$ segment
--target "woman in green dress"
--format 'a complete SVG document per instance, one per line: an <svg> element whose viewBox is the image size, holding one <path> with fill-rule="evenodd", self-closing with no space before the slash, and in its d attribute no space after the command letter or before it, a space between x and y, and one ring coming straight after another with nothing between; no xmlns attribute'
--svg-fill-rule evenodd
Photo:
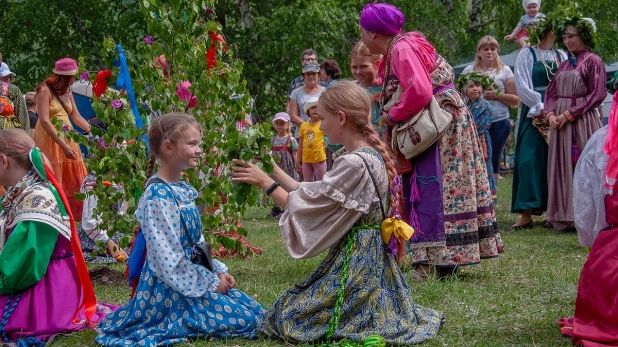
<svg viewBox="0 0 618 347"><path fill-rule="evenodd" d="M555 38L548 20L542 20L538 24L532 39L537 41L535 45L521 51L518 56L515 68L515 79L517 92L521 99L522 103L518 117L516 134L515 165L512 194L512 213L521 213L519 220L513 225L513 229L524 229L533 227L532 215L540 215L547 209L548 194L547 173L549 125L546 116L543 111L545 92L560 63L566 59L566 54L559 50L553 49Z"/></svg>

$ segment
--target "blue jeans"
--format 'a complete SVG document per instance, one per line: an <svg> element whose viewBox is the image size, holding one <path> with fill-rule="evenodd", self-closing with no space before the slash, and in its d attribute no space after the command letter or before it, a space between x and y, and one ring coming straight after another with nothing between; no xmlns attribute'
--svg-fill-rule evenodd
<svg viewBox="0 0 618 347"><path fill-rule="evenodd" d="M500 170L500 159L502 156L503 150L506 143L507 139L510 134L511 130L511 124L509 119L499 121L495 122L494 121L491 125L489 132L492 144L492 159L491 157L494 174L499 174Z"/></svg>

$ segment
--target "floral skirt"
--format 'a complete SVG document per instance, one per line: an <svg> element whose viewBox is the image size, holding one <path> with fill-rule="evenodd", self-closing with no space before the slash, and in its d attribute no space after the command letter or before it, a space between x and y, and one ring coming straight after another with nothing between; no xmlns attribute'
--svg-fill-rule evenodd
<svg viewBox="0 0 618 347"><path fill-rule="evenodd" d="M427 263L432 265L448 267L476 264L483 258L497 257L503 247L501 237L497 228L486 164L473 118L458 92L449 88L435 95L436 100L455 118L445 133L438 142L439 153L442 171L442 201L443 205L445 241L444 245L418 242L410 243L410 254L411 262L416 264Z"/></svg>
<svg viewBox="0 0 618 347"><path fill-rule="evenodd" d="M226 338L239 337L252 338L256 337L256 327L264 312L263 308L253 299L241 291L234 289L230 290L227 295L215 293L208 293L201 297L187 297L174 290L153 274L147 262L141 275L134 297L102 321L97 328L99 334L95 341L102 346L164 346L186 342L197 337L219 337Z"/></svg>
<svg viewBox="0 0 618 347"><path fill-rule="evenodd" d="M372 334L379 334L390 344L400 345L417 344L427 339L435 338L444 320L443 313L416 304L412 299L411 290L402 274L394 257L386 251L379 230L359 229L350 255L348 273L339 323L334 332L333 339L338 340L344 338L360 342ZM308 279L285 292L275 303L259 326L259 330L268 336L282 339L289 342L315 342L324 339L330 320L334 313L344 260L347 237L343 237L330 251L322 263Z"/></svg>

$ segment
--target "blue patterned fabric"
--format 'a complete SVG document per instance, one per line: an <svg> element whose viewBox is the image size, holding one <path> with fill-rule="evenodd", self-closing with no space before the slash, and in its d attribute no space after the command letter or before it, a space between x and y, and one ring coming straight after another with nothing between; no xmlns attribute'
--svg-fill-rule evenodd
<svg viewBox="0 0 618 347"><path fill-rule="evenodd" d="M443 313L418 305L413 301L411 291L394 257L387 249L382 240L380 230L367 227L367 225L380 225L382 218L378 203L373 203L368 214L360 218L356 224L357 235L350 256L348 273L339 323L332 340L348 339L360 342L373 334L380 334L388 344L401 345L416 344L435 337L444 321ZM323 339L334 311L345 255L347 236L341 238L329 251L322 263L308 279L285 292L268 311L258 329L264 334L291 342L316 342ZM371 151L372 155L377 155L376 151Z"/></svg>
<svg viewBox="0 0 618 347"><path fill-rule="evenodd" d="M483 150L486 151L487 157L485 161L487 169L490 188L494 204L497 204L497 187L492 164L492 145L491 138L489 134L489 130L492 124L493 118L493 113L491 104L486 100L481 98L475 102L469 101L467 105L474 119L478 134L479 139L483 146Z"/></svg>
<svg viewBox="0 0 618 347"><path fill-rule="evenodd" d="M183 342L200 337L239 337L256 338L256 328L265 311L257 302L243 292L233 289L226 295L214 293L219 283L218 274L227 273L227 266L213 258L214 273L189 261L192 251L180 222L180 211L194 241L202 239L200 215L194 201L197 191L187 183L182 182L178 184L170 184L179 203L178 207L164 184L158 183L149 185L138 206L136 216L140 223L146 242L147 256L134 297L115 312L107 316L97 329L99 333L96 342L105 346L165 346Z"/></svg>

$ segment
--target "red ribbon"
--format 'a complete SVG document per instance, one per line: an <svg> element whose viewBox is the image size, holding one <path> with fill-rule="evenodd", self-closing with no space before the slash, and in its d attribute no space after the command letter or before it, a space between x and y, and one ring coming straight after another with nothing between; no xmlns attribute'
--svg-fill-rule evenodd
<svg viewBox="0 0 618 347"><path fill-rule="evenodd" d="M212 41L209 49L207 52L207 62L208 70L213 69L211 68L216 67L217 63L216 52L216 47L215 42L221 42L223 45L223 51L226 52L228 48L228 46L224 38L221 36L210 30L209 34Z"/></svg>
<svg viewBox="0 0 618 347"><path fill-rule="evenodd" d="M93 83L93 94L97 97L99 97L106 92L107 88L108 88L106 79L112 76L111 71L109 70L103 70L99 71L95 80Z"/></svg>
<svg viewBox="0 0 618 347"><path fill-rule="evenodd" d="M51 170L46 163L43 163L47 177L50 182L56 189L62 201L66 208L67 213L70 219L71 235L71 243L77 269L79 279L84 295L82 303L77 309L74 316L73 323L77 325L79 323L77 317L82 308L84 308L86 320L89 325L93 327L97 325L91 321L96 312L96 297L84 258L81 247L74 219L67 199L63 189Z"/></svg>

